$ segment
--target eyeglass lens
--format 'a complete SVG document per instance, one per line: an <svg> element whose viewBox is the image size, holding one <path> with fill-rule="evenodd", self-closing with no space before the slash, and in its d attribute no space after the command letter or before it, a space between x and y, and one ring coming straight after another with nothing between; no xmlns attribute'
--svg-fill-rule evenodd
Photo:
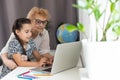
<svg viewBox="0 0 120 80"><path fill-rule="evenodd" d="M39 19L35 19L35 23L37 24L41 24L41 23L45 25L45 23L46 25L48 21L46 20L43 21Z"/></svg>

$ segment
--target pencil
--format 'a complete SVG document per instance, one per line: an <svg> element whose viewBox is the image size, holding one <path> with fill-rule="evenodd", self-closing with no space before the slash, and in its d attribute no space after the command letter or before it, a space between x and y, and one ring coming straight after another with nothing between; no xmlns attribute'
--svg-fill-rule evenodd
<svg viewBox="0 0 120 80"><path fill-rule="evenodd" d="M38 78L30 75L23 75L23 77L26 77L34 79L36 78Z"/></svg>
<svg viewBox="0 0 120 80"><path fill-rule="evenodd" d="M25 72L18 75L24 75L28 73L30 73L30 71Z"/></svg>
<svg viewBox="0 0 120 80"><path fill-rule="evenodd" d="M24 77L18 75L17 77L20 78L30 80L32 80L32 78Z"/></svg>
<svg viewBox="0 0 120 80"><path fill-rule="evenodd" d="M35 76L53 76L50 74L32 74Z"/></svg>

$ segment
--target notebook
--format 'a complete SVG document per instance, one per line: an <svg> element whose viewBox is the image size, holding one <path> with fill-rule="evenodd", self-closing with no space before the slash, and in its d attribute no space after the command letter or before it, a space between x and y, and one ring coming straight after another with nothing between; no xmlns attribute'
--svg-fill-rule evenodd
<svg viewBox="0 0 120 80"><path fill-rule="evenodd" d="M76 41L78 42L72 42L66 43L58 44L55 52L53 64L54 65L43 68L35 67L37 68L33 68L30 70L36 71L40 71L46 73L55 74L60 72L66 70L76 67L78 63L78 61L80 57L80 52L82 45L80 41Z"/></svg>

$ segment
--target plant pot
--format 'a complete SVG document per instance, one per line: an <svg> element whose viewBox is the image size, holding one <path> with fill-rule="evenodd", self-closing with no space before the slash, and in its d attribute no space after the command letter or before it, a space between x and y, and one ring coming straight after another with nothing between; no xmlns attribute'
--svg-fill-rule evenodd
<svg viewBox="0 0 120 80"><path fill-rule="evenodd" d="M92 42L82 41L82 52L83 54L84 64L87 69L89 78L93 80L120 80L120 75L119 77L120 73L120 42L115 41L105 42Z"/></svg>

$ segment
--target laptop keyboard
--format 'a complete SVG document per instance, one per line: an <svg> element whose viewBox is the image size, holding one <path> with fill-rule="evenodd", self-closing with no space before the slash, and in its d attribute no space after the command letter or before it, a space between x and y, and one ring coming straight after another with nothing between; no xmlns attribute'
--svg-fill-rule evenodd
<svg viewBox="0 0 120 80"><path fill-rule="evenodd" d="M48 69L44 69L43 71L51 72L51 68L46 68Z"/></svg>

